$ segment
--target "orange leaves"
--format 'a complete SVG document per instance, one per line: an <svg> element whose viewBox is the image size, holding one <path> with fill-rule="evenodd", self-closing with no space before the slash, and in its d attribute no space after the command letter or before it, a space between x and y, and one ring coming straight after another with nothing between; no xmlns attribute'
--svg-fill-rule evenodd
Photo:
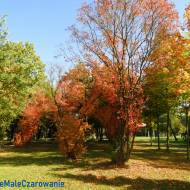
<svg viewBox="0 0 190 190"><path fill-rule="evenodd" d="M141 14L144 14L145 12L149 13L150 16L152 14L157 17L157 18L161 25L162 24L164 23L164 24L167 28L168 26L171 28L176 29L178 23L177 23L179 17L177 12L174 7L174 4L171 3L167 0L158 0L160 1L154 0L141 0L141 2L139 7ZM150 18L151 19L150 17L146 17L147 19L147 24ZM175 20L176 22L174 22Z"/></svg>
<svg viewBox="0 0 190 190"><path fill-rule="evenodd" d="M79 115L79 111L81 107L84 103L87 91L90 84L90 79L88 71L84 65L79 65L73 69L71 69L69 73L67 73L59 83L57 89L55 97L56 105L59 111L58 112L55 119L57 126L58 131L57 135L61 152L69 158L74 159L82 153L84 152L85 148L84 144L85 138L85 134L86 130L90 127L87 123L83 122L82 119L77 118L77 115Z"/></svg>
<svg viewBox="0 0 190 190"><path fill-rule="evenodd" d="M68 73L64 75L63 78L59 83L57 87L55 98L56 102L58 107L63 107L63 108L67 114L69 112L73 113L78 111L85 100L85 97L88 90L85 88L89 88L90 82L90 75L84 65L79 65L72 69Z"/></svg>
<svg viewBox="0 0 190 190"><path fill-rule="evenodd" d="M49 97L45 96L43 92L38 92L28 104L25 109L23 113L22 119L19 122L19 127L20 131L16 134L15 141L16 142L14 142L16 146L21 146L30 141L35 133L37 132L38 127L40 119L43 113L50 112L56 113L56 108L53 104Z"/></svg>
<svg viewBox="0 0 190 190"><path fill-rule="evenodd" d="M139 123L140 125L142 122L142 109L141 109L144 103L144 101L142 101L142 100L139 96L139 102L138 99L136 104L134 103L129 106L129 124L128 122L129 128L131 130L129 130L131 134L135 134L138 130L140 127Z"/></svg>
<svg viewBox="0 0 190 190"><path fill-rule="evenodd" d="M131 134L136 132L138 128L138 124L142 122L141 119L141 108L144 102L143 96L143 92L142 87L134 84L135 89L133 89L133 93L130 92L130 86L127 79L127 72L125 78L126 78L125 83L126 93L128 105L128 109L126 110L121 108L121 106L125 106L126 102L124 102L125 97L121 98L118 94L119 90L119 79L115 72L108 67L104 66L97 66L93 68L92 74L94 78L94 81L90 95L86 100L81 109L80 112L85 115L98 119L102 125L105 129L108 138L115 138L118 133L119 126L121 120L125 120L129 116L129 123L126 124L126 128L129 128ZM134 83L136 83L135 76L134 78ZM119 100L122 99L122 102Z"/></svg>
<svg viewBox="0 0 190 190"><path fill-rule="evenodd" d="M190 77L189 72L190 72L189 59L190 59L189 54L190 48L189 44L190 42L188 39L184 39L179 33L176 33L172 35L168 35L167 39L162 42L159 48L155 50L151 56L151 61L152 59L153 63L147 70L147 75L149 75L149 79L151 78L155 78L154 75L158 75L163 76L159 79L161 80L165 80L165 84L167 83L169 86L170 91L178 96L185 92L190 86L188 81ZM153 87L156 81L152 80L150 80L150 86L152 82Z"/></svg>
<svg viewBox="0 0 190 190"><path fill-rule="evenodd" d="M95 1L97 6L96 8L97 12L101 15L107 14L108 10L110 9L112 4L112 0L97 0Z"/></svg>
<svg viewBox="0 0 190 190"><path fill-rule="evenodd" d="M59 84L56 96L56 101L58 105L64 107L65 111L72 111L70 112L76 111L77 107L84 101L85 95L85 89L84 85L80 82L76 82L74 83L70 81L63 81Z"/></svg>
<svg viewBox="0 0 190 190"><path fill-rule="evenodd" d="M61 152L69 158L74 159L78 156L85 151L84 141L85 137L85 132L90 126L86 123L81 120L76 118L72 115L67 114L62 118L58 118L57 122L58 122L59 127L58 128L58 139Z"/></svg>
<svg viewBox="0 0 190 190"><path fill-rule="evenodd" d="M189 53L190 51L189 40L180 35L180 33L175 33L172 35L167 33L167 38L161 42L159 47L155 50L151 56L152 63L146 71L145 84L145 88L147 96L147 105L150 111L150 112L155 119L159 115L165 113L179 104L180 99L185 95L189 93L190 83L189 84L190 76Z"/></svg>
<svg viewBox="0 0 190 190"><path fill-rule="evenodd" d="M117 100L117 95L118 83L117 78L113 71L111 71L108 67L102 66L98 66L100 67L96 67L93 71L93 75L95 79L94 88L96 92L97 93L101 93L101 95L105 101L109 102L111 104L115 104Z"/></svg>
<svg viewBox="0 0 190 190"><path fill-rule="evenodd" d="M26 107L23 114L23 118L19 121L20 130L17 134L15 140L15 146L21 146L30 141L34 135L37 131L41 117L46 113L51 112L51 119L55 122L57 129L57 136L59 143L61 152L70 158L75 159L79 155L85 150L84 142L85 138L85 131L91 126L76 117L78 113L81 105L84 101L86 89L85 88L86 80L88 79L87 74L85 69L81 66L72 70L66 75L64 76L62 81L60 81L55 92L54 100L49 98L50 97L45 96L43 92L39 92Z"/></svg>

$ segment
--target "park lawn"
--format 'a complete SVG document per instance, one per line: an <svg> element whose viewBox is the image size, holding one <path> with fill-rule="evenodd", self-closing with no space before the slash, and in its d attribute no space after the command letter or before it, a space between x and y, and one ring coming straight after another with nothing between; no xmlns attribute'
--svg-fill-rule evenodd
<svg viewBox="0 0 190 190"><path fill-rule="evenodd" d="M74 161L65 160L63 156L59 152L56 144L48 143L33 143L24 148L16 148L9 145L5 146L3 150L0 151L0 181L6 179L13 180L44 181L61 181L65 182L65 188L30 188L36 190L60 189L71 190L104 190L115 189L113 190L128 189L130 190L135 189L141 190L143 189L147 190L158 189L172 189L186 190L190 189L190 162L186 162L185 148L182 142L177 144L172 143L171 151L168 153L163 146L161 151L157 151L156 143L151 147L146 137L137 139L131 159L127 165L122 168L118 168L110 164L110 159L112 155L112 152L108 144L99 144L91 143L85 155L81 159ZM10 188L4 188L5 190ZM17 188L12 188L16 190ZM26 188L18 188L22 189Z"/></svg>

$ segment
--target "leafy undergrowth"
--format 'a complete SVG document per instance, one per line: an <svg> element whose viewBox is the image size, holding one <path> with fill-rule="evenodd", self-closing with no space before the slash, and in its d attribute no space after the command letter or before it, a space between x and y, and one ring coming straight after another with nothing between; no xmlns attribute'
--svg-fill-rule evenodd
<svg viewBox="0 0 190 190"><path fill-rule="evenodd" d="M122 168L118 168L110 163L110 159L112 155L110 147L106 144L90 144L86 155L82 158L76 161L70 161L66 160L59 153L56 145L49 143L33 143L24 148L15 148L9 145L0 151L0 181L5 179L14 180L20 180L25 179L29 181L65 181L65 188L34 188L34 190L52 189L79 190L95 189L99 190L120 189L130 189L128 190L136 189L140 190L143 189L147 190L158 189L169 189L173 190L178 189L183 190L190 189L190 162L186 162L185 147L181 144L173 144L169 153L162 146L162 150L158 151L156 149L156 145L150 146L147 140L137 140L132 157L128 164Z"/></svg>

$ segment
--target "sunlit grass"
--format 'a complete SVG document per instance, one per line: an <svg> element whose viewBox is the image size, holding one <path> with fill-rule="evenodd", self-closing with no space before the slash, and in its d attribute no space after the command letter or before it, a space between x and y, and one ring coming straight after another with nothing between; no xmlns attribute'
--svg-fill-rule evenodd
<svg viewBox="0 0 190 190"><path fill-rule="evenodd" d="M99 190L120 189L170 189L190 189L190 162L186 162L186 157L185 146L182 141L176 144L172 141L170 153L165 150L165 145L162 146L162 150L158 151L157 150L156 142L151 147L148 138L137 138L132 157L128 164L122 168L116 168L114 165L110 164L110 159L112 155L112 151L108 144L91 144L86 154L80 159L76 161L67 160L60 154L56 145L48 143L33 143L24 148L15 148L11 146L6 146L3 151L0 151L0 181L5 179L14 180L20 180L25 179L29 181L65 181L65 187L56 189L77 190L82 190L95 189ZM43 189L41 190L54 189L52 188L34 188L34 190Z"/></svg>

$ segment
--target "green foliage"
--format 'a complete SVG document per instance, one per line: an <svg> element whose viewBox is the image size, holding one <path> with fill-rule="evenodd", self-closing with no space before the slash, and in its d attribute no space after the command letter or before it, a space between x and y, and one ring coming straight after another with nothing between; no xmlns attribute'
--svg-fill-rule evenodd
<svg viewBox="0 0 190 190"><path fill-rule="evenodd" d="M0 127L5 128L9 126L12 120L18 116L22 111L28 99L35 90L40 84L40 83L44 78L44 66L39 57L35 53L33 45L29 43L19 43L7 42L0 47Z"/></svg>
<svg viewBox="0 0 190 190"><path fill-rule="evenodd" d="M185 125L183 125L180 119L181 118L179 118L174 115L172 115L171 118L171 123L175 133L176 133L176 134L180 132L181 133L185 132L186 128Z"/></svg>
<svg viewBox="0 0 190 190"><path fill-rule="evenodd" d="M189 49L190 51L189 41L179 34L177 33L172 35L168 35L168 39L162 42L159 48L151 54L151 59L153 63L146 69L146 73L144 81L145 93L147 98L146 107L148 107L153 117L158 117L174 108L178 106L180 101L185 95L188 96L189 94L189 80L190 76L189 57Z"/></svg>

